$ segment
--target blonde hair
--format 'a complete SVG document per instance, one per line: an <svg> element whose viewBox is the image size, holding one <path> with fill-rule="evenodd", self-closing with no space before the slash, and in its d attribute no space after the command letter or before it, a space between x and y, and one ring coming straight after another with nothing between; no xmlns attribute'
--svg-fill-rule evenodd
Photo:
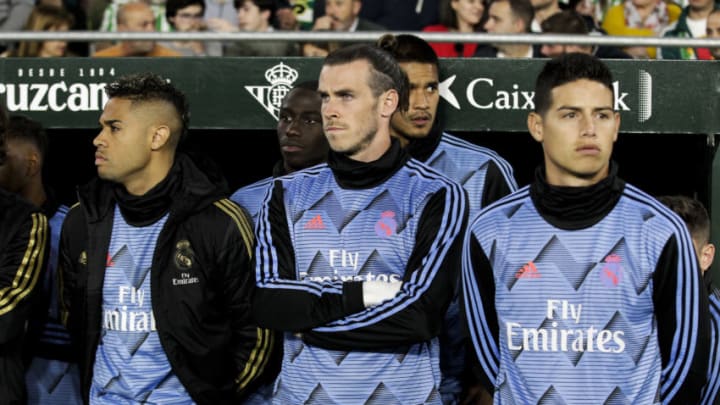
<svg viewBox="0 0 720 405"><path fill-rule="evenodd" d="M59 28L65 26L69 28L73 26L74 22L74 17L65 8L49 5L39 4L34 7L23 29L25 31L48 31L54 28ZM11 55L17 57L38 57L43 43L40 41L21 41L16 51Z"/></svg>

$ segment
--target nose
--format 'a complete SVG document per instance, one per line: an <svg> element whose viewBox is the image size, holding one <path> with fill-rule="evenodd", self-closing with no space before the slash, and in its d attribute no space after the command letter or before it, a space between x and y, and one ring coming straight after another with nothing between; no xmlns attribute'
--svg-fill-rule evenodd
<svg viewBox="0 0 720 405"><path fill-rule="evenodd" d="M594 117L586 117L581 120L582 130L581 135L584 136L595 136L595 122Z"/></svg>
<svg viewBox="0 0 720 405"><path fill-rule="evenodd" d="M331 99L323 100L321 107L321 113L324 119L335 118L339 116L336 106L336 103Z"/></svg>
<svg viewBox="0 0 720 405"><path fill-rule="evenodd" d="M418 109L424 110L429 108L429 96L425 89L420 89L414 93L411 97L411 107Z"/></svg>
<svg viewBox="0 0 720 405"><path fill-rule="evenodd" d="M288 124L286 131L286 136L293 136L297 137L302 135L299 129L300 122L299 118L296 118L291 121Z"/></svg>
<svg viewBox="0 0 720 405"><path fill-rule="evenodd" d="M93 140L93 144L96 148L102 146L100 145L104 145L103 136L103 130L101 130L96 136Z"/></svg>

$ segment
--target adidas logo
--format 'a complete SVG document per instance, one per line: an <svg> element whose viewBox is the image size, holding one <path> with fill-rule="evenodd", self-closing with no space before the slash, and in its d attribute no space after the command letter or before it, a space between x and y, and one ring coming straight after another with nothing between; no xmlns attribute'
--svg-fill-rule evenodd
<svg viewBox="0 0 720 405"><path fill-rule="evenodd" d="M320 214L318 214L307 222L304 227L306 229L325 229L325 226L323 222L322 218Z"/></svg>
<svg viewBox="0 0 720 405"><path fill-rule="evenodd" d="M540 278L541 276L540 272L539 272L534 263L530 261L517 271L515 275L516 279L529 278Z"/></svg>

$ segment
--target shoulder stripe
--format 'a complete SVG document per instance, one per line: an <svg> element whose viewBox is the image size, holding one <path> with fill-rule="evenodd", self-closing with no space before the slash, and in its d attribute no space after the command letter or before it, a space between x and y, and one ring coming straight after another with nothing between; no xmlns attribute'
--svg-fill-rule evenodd
<svg viewBox="0 0 720 405"><path fill-rule="evenodd" d="M700 403L704 405L714 405L720 391L720 349L720 326L720 299L717 294L719 291L715 290L709 296L710 310L711 340L709 361L706 386L704 387Z"/></svg>
<svg viewBox="0 0 720 405"><path fill-rule="evenodd" d="M255 347L252 350L243 370L242 371L235 380L236 384L238 385L237 390L240 391L244 388L263 371L268 362L270 351L274 344L274 335L269 329L256 328L257 338Z"/></svg>
<svg viewBox="0 0 720 405"><path fill-rule="evenodd" d="M242 210L228 199L222 199L215 202L214 205L215 205L231 217L239 229L247 251L249 256L252 257L253 253L253 237L254 239L252 228L246 216Z"/></svg>
<svg viewBox="0 0 720 405"><path fill-rule="evenodd" d="M13 310L21 300L27 296L34 288L44 265L43 260L47 246L47 240L48 226L47 219L42 213L32 213L32 224L28 238L28 244L21 263L10 286L0 289L0 315L3 315Z"/></svg>
<svg viewBox="0 0 720 405"><path fill-rule="evenodd" d="M466 149L470 149L487 156L491 161L495 163L502 174L511 190L514 191L518 189L518 186L513 173L513 168L508 161L495 151L489 148L478 145L458 137L447 133L443 133L442 141L454 146Z"/></svg>

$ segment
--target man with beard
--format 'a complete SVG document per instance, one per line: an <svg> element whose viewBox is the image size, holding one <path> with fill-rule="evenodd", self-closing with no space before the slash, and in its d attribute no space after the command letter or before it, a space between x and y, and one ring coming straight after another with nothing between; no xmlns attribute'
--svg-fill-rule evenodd
<svg viewBox="0 0 720 405"><path fill-rule="evenodd" d="M249 308L253 282L252 261L253 236L249 219L241 208L224 197L226 193L219 176L177 149L188 135L189 109L185 95L159 75L142 73L122 77L105 87L108 100L99 119L101 130L93 141L98 177L78 188L78 202L67 214L61 233L59 266L62 310L80 363L83 402L115 404L119 403L234 404L242 401L265 376L275 333L256 327Z"/></svg>
<svg viewBox="0 0 720 405"><path fill-rule="evenodd" d="M511 166L495 152L487 148L481 147L444 132L438 116L439 92L439 61L431 46L421 38L407 34L395 35L387 34L378 41L378 45L392 54L408 77L410 88L408 110L395 112L391 121L391 133L403 144L410 155L443 173L460 184L468 193L471 219L481 208L518 189ZM441 393L445 402L457 401L462 392L468 389L461 380L465 363L465 341L461 333L459 304L456 296L448 312L440 339L441 345L441 368L443 375Z"/></svg>
<svg viewBox="0 0 720 405"><path fill-rule="evenodd" d="M390 121L394 111L407 109L407 79L392 56L377 47L359 44L338 49L325 58L319 78L323 127L331 149L327 162L277 179L266 195L257 220L256 287L253 297L253 313L261 326L286 332L282 368L275 387L273 403L366 403L441 404L438 338L457 278L459 249L467 219L467 197L461 186L421 162L410 158L390 132Z"/></svg>

